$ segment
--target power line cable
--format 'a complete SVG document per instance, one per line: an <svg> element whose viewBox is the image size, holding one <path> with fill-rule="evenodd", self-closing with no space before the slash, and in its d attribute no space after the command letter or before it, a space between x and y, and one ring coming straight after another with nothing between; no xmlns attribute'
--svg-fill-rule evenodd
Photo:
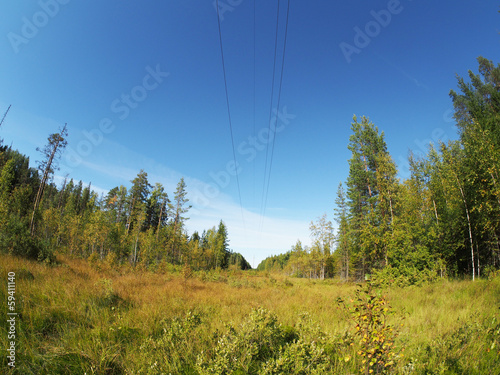
<svg viewBox="0 0 500 375"><path fill-rule="evenodd" d="M2 125L11 107L11 106L10 104L6 111L1 121L0 122L0 126Z"/></svg>
<svg viewBox="0 0 500 375"><path fill-rule="evenodd" d="M221 26L219 10L219 2L220 1L216 0L217 14L218 26L220 47L224 80L225 91L227 108L229 124L230 133L232 146L232 151L236 170L237 168L237 163L235 149L232 124L230 109L227 81L224 56L222 38ZM239 180L238 173L236 173L237 186L240 206L242 218L244 226L245 226L242 203L241 192Z"/></svg>
<svg viewBox="0 0 500 375"><path fill-rule="evenodd" d="M253 131L252 135L255 137L256 131L256 0L254 0L253 5ZM255 161L253 164L253 200L255 200Z"/></svg>
<svg viewBox="0 0 500 375"><path fill-rule="evenodd" d="M287 5L287 10L285 31L283 48L281 69L280 80L278 95L277 107L276 120L274 128L274 132L270 163L269 170L269 175L267 179L267 186L264 201L264 208L262 217L264 217L266 209L270 182L274 154L276 135L276 129L278 121L282 89L283 76L285 59L287 42L288 26L289 22L290 0L288 0Z"/></svg>
<svg viewBox="0 0 500 375"><path fill-rule="evenodd" d="M279 20L280 0L278 0L276 23L275 39L273 68L272 79L271 95L270 104L268 125L268 135L272 134L271 133L271 127L272 109L274 96L275 76L277 56L278 33L279 31ZM266 154L264 176L262 194L260 211L261 215L260 227L262 227L264 202L266 184L267 172L268 159L269 149L269 141L266 145Z"/></svg>

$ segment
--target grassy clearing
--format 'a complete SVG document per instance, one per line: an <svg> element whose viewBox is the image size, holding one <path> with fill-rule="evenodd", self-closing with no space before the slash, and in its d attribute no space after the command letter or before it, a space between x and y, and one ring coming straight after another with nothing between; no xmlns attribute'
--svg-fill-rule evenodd
<svg viewBox="0 0 500 375"><path fill-rule="evenodd" d="M1 256L1 314L7 317L7 273L16 272L16 309L20 314L17 330L17 352L15 373L20 374L199 374L260 373L279 374L364 373L354 328L355 324L348 313L335 301L340 297L350 304L358 286L334 281L314 281L239 271L192 273L185 270L177 273L153 273L122 268L113 269L103 264L91 266L84 260L59 257L60 265L51 266L8 256ZM395 341L396 364L384 370L400 374L500 374L500 327L499 323L500 291L500 277L492 280L462 281L444 281L420 287L390 288L378 292L386 296L395 314L387 319L399 333ZM2 319L0 342L3 347L8 347L6 322ZM7 367L7 357L2 356L2 370Z"/></svg>

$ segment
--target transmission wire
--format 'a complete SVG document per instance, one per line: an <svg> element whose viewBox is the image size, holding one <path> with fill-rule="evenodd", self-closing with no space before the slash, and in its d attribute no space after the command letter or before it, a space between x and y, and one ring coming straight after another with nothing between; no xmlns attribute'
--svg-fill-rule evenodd
<svg viewBox="0 0 500 375"><path fill-rule="evenodd" d="M278 97L277 107L276 120L272 147L270 163L269 170L269 175L267 179L267 185L264 203L263 218L266 210L270 181L274 154L275 143L276 137L276 129L278 121L282 89L283 76L285 59L286 52L287 38L289 18L290 0L288 0L287 5L287 11L285 31L282 59L282 61Z"/></svg>
<svg viewBox="0 0 500 375"><path fill-rule="evenodd" d="M229 99L226 74L224 54L223 49L222 36L220 19L219 8L219 2L220 1L216 0L217 14L218 26L220 47L224 80L225 91L228 116L230 132L232 147L232 151L236 170L237 168L237 163L234 142L232 123L230 109ZM242 202L240 185L239 180L238 173L236 173L237 186L240 206L242 218L244 226L245 226L245 221L244 219Z"/></svg>
<svg viewBox="0 0 500 375"><path fill-rule="evenodd" d="M271 129L272 107L274 96L275 76L277 56L277 47L279 27L279 20L280 0L278 0L275 37L274 56L272 82L271 94L269 115L268 128L268 135L272 134L271 133ZM262 229L263 222L265 191L266 185L267 171L269 148L269 141L266 145L266 153L265 166L263 186L262 193L261 205L260 210L261 216L260 225L260 229Z"/></svg>

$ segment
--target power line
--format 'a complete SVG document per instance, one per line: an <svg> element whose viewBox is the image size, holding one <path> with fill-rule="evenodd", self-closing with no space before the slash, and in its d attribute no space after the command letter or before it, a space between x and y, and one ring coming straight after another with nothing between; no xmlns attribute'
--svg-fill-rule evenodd
<svg viewBox="0 0 500 375"><path fill-rule="evenodd" d="M2 125L11 107L11 106L10 104L4 115L1 121L0 122L0 126Z"/></svg>
<svg viewBox="0 0 500 375"><path fill-rule="evenodd" d="M276 136L276 130L280 105L282 89L283 76L285 59L286 52L287 38L289 19L290 4L290 0L288 0L287 5L287 11L285 29L284 41L283 48L281 69L279 89L278 94L277 108L276 121L274 128L274 132L270 163L269 170L269 175L267 179L267 186L264 201L264 208L263 212L262 217L264 217L267 204L268 194L272 169L274 153L275 144Z"/></svg>
<svg viewBox="0 0 500 375"><path fill-rule="evenodd" d="M277 49L279 26L279 20L280 0L278 0L276 23L275 39L274 54L273 68L272 79L271 94L269 114L268 127L268 135L272 134L271 133L271 127L272 109L274 96L275 76L277 56ZM269 141L266 145L266 154L264 176L261 203L261 221L260 226L262 226L264 202L266 184L267 172L268 159L269 149Z"/></svg>
<svg viewBox="0 0 500 375"><path fill-rule="evenodd" d="M254 138L256 134L256 0L254 0L253 5L253 130L252 134ZM255 162L251 164L253 164L253 200L255 200L255 175L256 177L255 170Z"/></svg>
<svg viewBox="0 0 500 375"><path fill-rule="evenodd" d="M227 83L225 64L222 39L221 25L219 11L219 4L218 0L216 0L217 14L218 26L220 47L224 80L226 100L228 116L230 132L232 147L232 151L236 170L237 168L237 163L235 150L233 133L231 116ZM238 173L236 173L236 177L238 190L239 200L241 212L243 223L244 223L243 209L242 204L241 192L239 180Z"/></svg>

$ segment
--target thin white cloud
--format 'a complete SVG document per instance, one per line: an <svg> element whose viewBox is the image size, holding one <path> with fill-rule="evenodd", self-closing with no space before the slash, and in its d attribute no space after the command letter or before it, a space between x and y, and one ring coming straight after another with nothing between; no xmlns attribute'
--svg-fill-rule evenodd
<svg viewBox="0 0 500 375"><path fill-rule="evenodd" d="M270 216L262 217L261 215L241 207L235 200L216 185L183 174L112 141L104 140L100 147L106 147L106 152L117 156L112 159L106 158L107 162L101 163L91 161L92 155L82 161L78 168L83 170L90 171L92 175L101 174L104 178L116 180L115 185L123 184L130 187L130 182L142 167L148 174L148 178L151 184L158 182L162 184L172 200L176 186L181 177L184 177L187 187L189 204L193 206L188 214L190 218L185 225L189 235L196 231L200 232L218 225L220 220L224 221L228 228L230 247L233 251L241 253L250 263L255 262L255 266L267 256L288 251L293 244L299 239L306 245L309 241L309 220L300 220L282 219L287 210L275 207L280 213L281 219ZM107 193L106 189L99 189L99 193Z"/></svg>

